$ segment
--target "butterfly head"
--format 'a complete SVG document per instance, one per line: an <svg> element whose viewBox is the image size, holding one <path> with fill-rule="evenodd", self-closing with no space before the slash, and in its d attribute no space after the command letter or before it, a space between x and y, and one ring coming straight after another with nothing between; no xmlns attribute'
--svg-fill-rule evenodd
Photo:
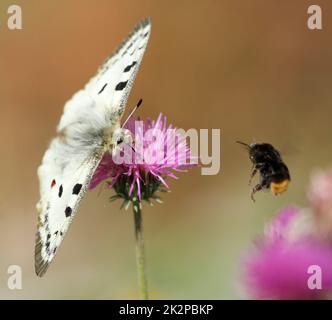
<svg viewBox="0 0 332 320"><path fill-rule="evenodd" d="M132 145L132 143L133 139L132 134L128 129L118 128L113 132L112 137L112 143L111 143L113 147L112 149L112 153L117 153L117 152L122 144L126 144L130 146Z"/></svg>

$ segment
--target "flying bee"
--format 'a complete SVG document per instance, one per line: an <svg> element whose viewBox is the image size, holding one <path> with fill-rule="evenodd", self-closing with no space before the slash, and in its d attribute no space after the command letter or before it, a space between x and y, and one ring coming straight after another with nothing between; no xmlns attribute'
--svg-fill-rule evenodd
<svg viewBox="0 0 332 320"><path fill-rule="evenodd" d="M238 141L236 142L244 146L248 151L250 160L253 164L251 174L249 181L249 185L251 185L252 180L257 173L260 172L260 180L258 184L253 187L251 194L251 199L255 202L254 196L256 192L266 189L270 189L274 195L278 195L286 191L289 185L291 179L290 174L288 168L282 159L279 151L274 148L271 144L265 143L257 143L247 144L243 142Z"/></svg>

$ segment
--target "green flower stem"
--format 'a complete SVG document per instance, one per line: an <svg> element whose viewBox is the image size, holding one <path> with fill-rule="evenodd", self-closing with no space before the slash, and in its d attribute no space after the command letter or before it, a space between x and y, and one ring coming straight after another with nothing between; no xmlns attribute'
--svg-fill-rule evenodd
<svg viewBox="0 0 332 320"><path fill-rule="evenodd" d="M145 259L144 244L143 231L142 220L141 209L139 201L136 196L133 200L133 206L135 226L136 248L136 255L137 271L139 290L139 295L141 300L148 300L148 294L146 274L145 265Z"/></svg>

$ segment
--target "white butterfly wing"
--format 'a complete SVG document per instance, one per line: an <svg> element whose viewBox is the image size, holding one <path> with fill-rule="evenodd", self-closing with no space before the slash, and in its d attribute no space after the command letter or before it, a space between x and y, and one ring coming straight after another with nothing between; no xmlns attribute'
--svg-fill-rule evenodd
<svg viewBox="0 0 332 320"><path fill-rule="evenodd" d="M98 102L98 107L109 109L111 103L112 114L115 113L122 115L134 80L142 60L151 32L151 26L150 19L146 19L141 22L122 44L113 55L108 58L100 68L98 74L90 80L85 89L91 96L94 100Z"/></svg>
<svg viewBox="0 0 332 320"><path fill-rule="evenodd" d="M38 170L41 198L37 206L39 216L35 252L35 268L37 275L42 276L47 270L75 214L79 204L105 151L105 132L119 124L131 87L144 53L149 38L151 27L149 20L145 20L137 26L135 30L120 47L113 56L109 58L99 70L96 76L86 85L85 89L78 92L65 105L64 112L57 129L58 137L53 140L45 154L41 165Z"/></svg>
<svg viewBox="0 0 332 320"><path fill-rule="evenodd" d="M39 213L38 229L36 242L35 257L35 266L36 272L40 277L45 273L55 254L76 212L78 206L84 194L94 172L99 163L100 159L99 155L92 153L86 157L81 154L77 155L71 154L70 162L68 162L68 152L72 152L75 149L63 143L60 138L56 138L52 142L50 147L43 158L43 162L38 171L39 178L41 182L41 199L37 206Z"/></svg>

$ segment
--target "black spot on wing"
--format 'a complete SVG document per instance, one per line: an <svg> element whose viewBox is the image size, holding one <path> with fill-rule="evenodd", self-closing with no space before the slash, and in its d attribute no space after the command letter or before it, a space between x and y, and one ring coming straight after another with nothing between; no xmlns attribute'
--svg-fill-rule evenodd
<svg viewBox="0 0 332 320"><path fill-rule="evenodd" d="M63 188L62 183L59 188L59 190L58 195L60 199L61 197L63 192Z"/></svg>
<svg viewBox="0 0 332 320"><path fill-rule="evenodd" d="M107 82L100 90L98 93L99 94L101 94L103 92L107 85Z"/></svg>
<svg viewBox="0 0 332 320"><path fill-rule="evenodd" d="M143 36L143 38L146 38L148 36L149 32L148 30Z"/></svg>
<svg viewBox="0 0 332 320"><path fill-rule="evenodd" d="M125 82L120 82L116 85L115 90L118 91L122 91L126 86L128 82L129 81L123 81Z"/></svg>
<svg viewBox="0 0 332 320"><path fill-rule="evenodd" d="M133 61L133 63L129 65L125 68L123 72L129 72L132 68L133 67L138 63L135 61Z"/></svg>
<svg viewBox="0 0 332 320"><path fill-rule="evenodd" d="M72 208L70 207L66 207L65 211L65 215L67 218L71 216L72 212Z"/></svg>
<svg viewBox="0 0 332 320"><path fill-rule="evenodd" d="M72 194L78 195L81 190L82 186L82 184L76 184L73 189Z"/></svg>

